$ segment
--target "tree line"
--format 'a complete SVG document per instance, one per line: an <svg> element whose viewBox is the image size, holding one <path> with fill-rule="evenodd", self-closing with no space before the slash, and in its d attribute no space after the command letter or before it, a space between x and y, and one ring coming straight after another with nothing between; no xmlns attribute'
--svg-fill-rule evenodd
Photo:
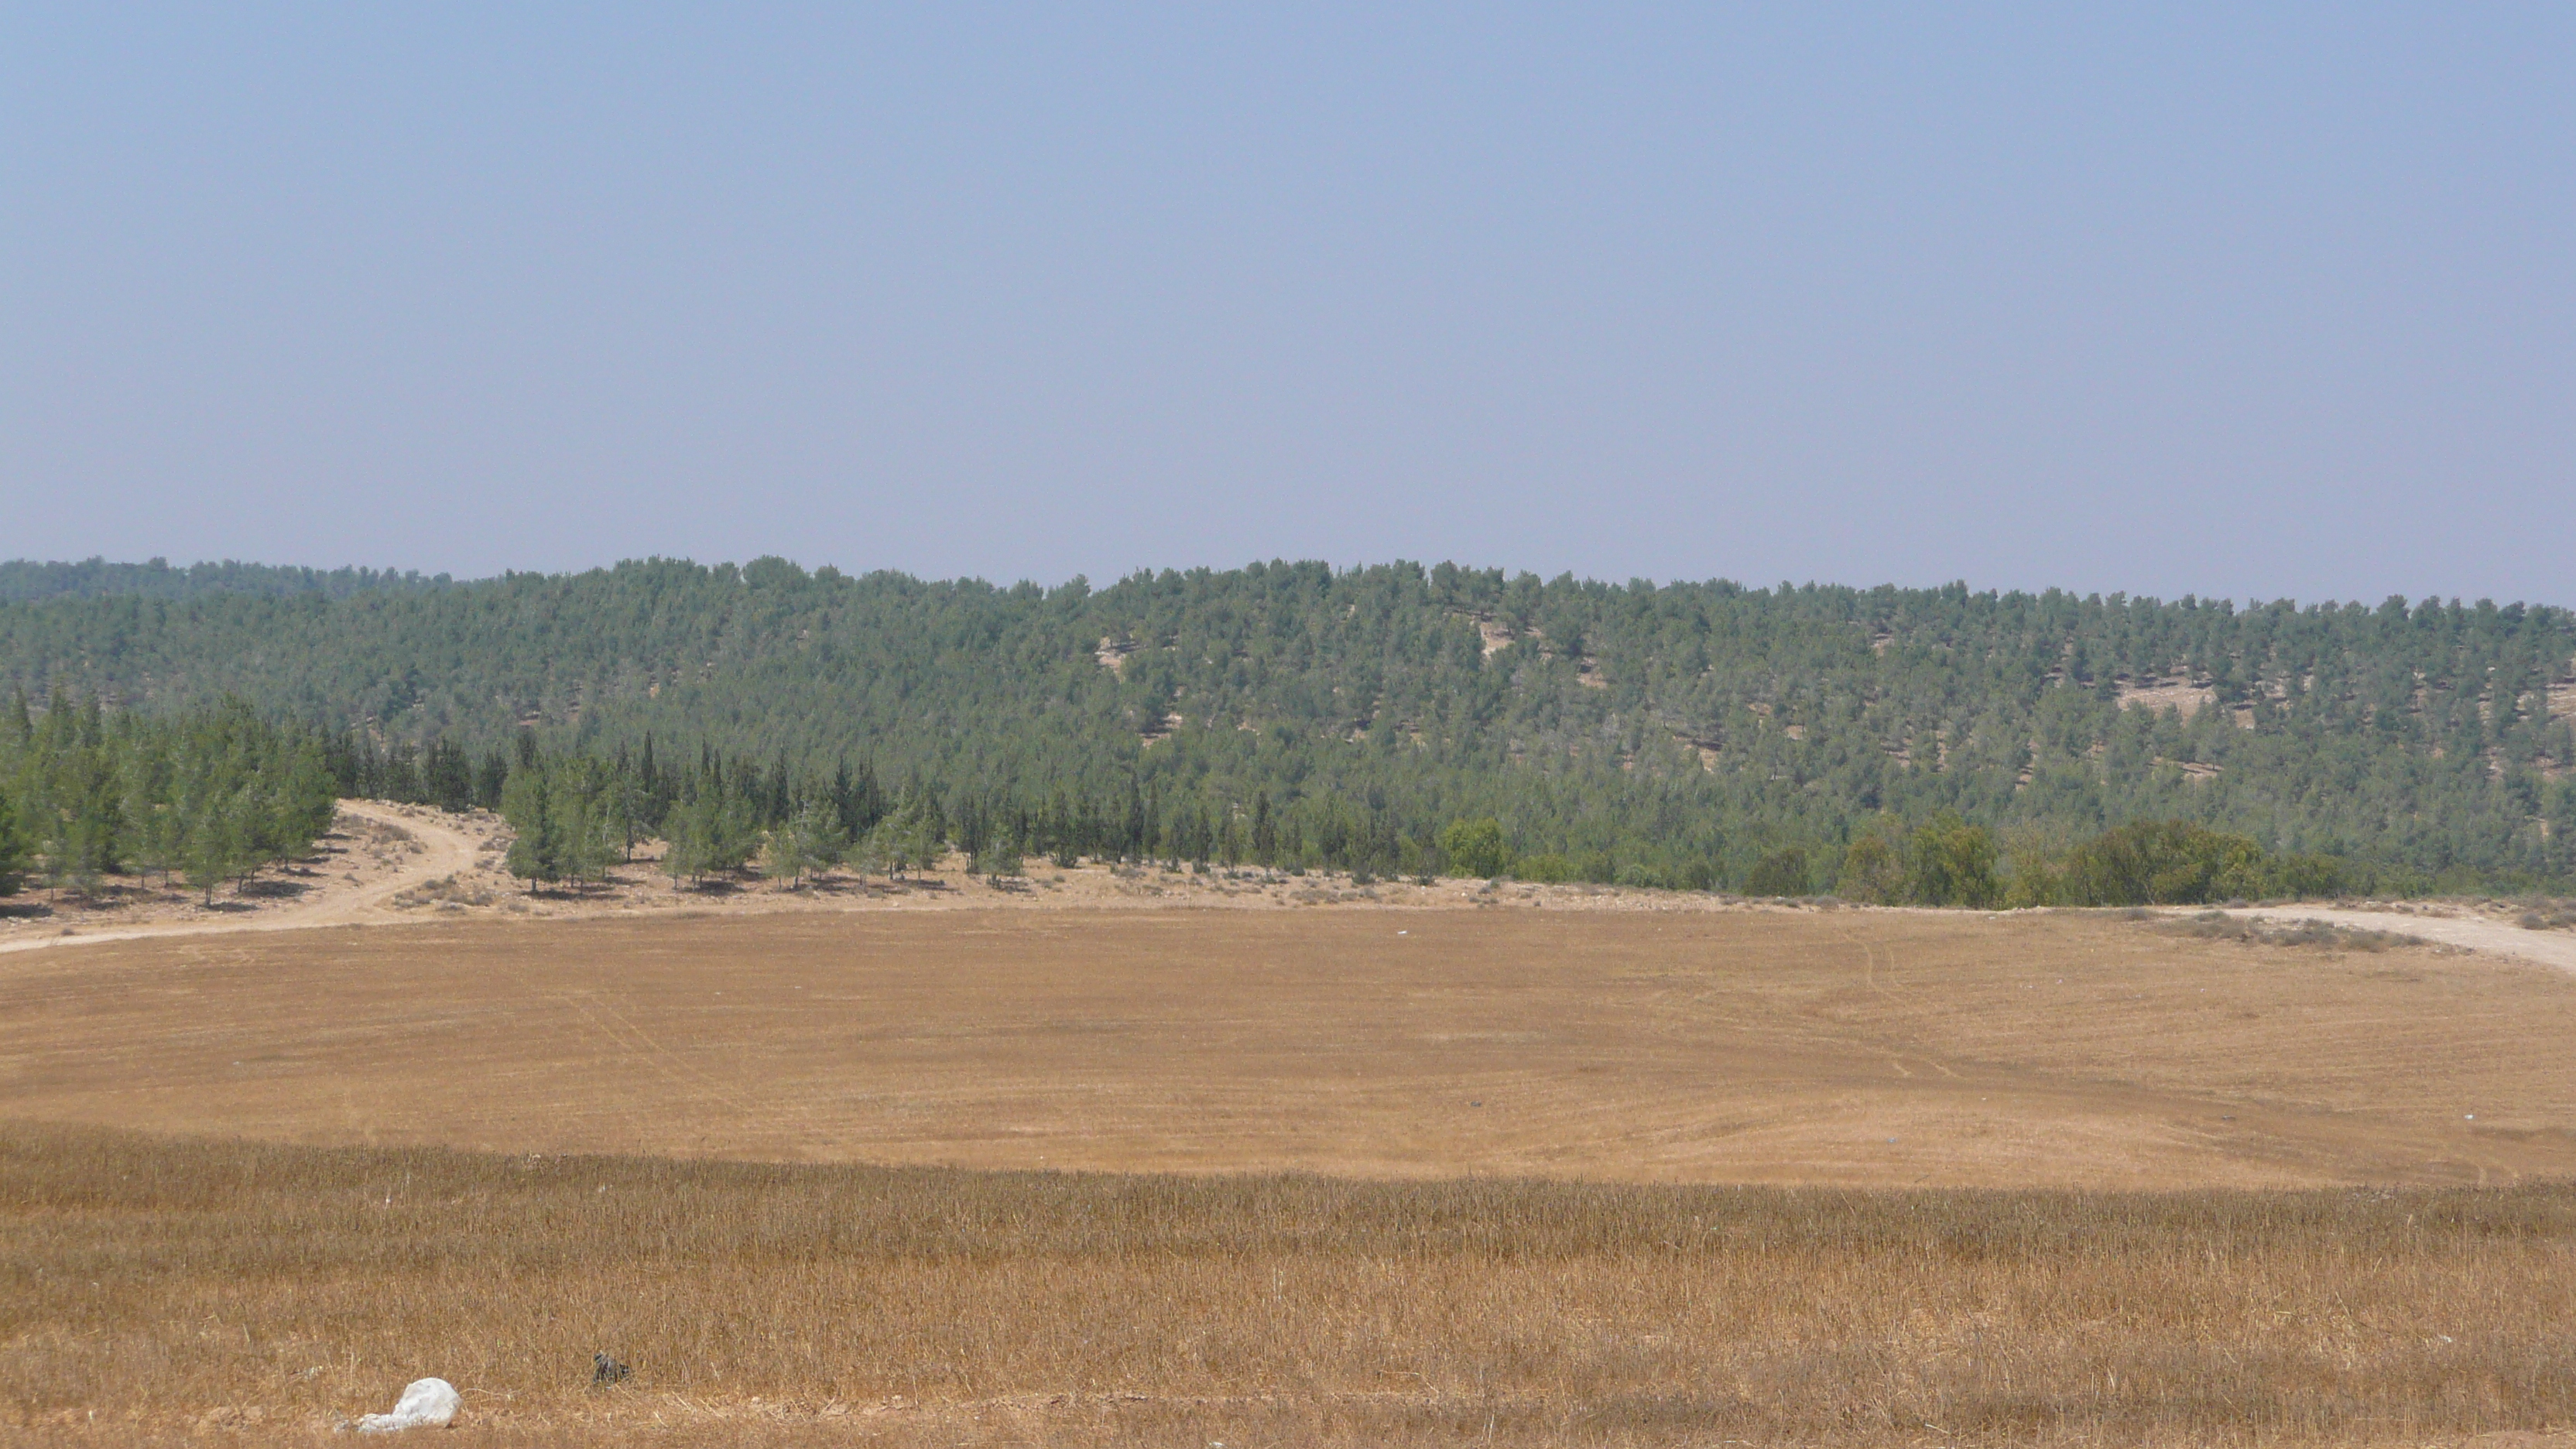
<svg viewBox="0 0 2576 1449"><path fill-rule="evenodd" d="M2250 837L2174 820L2139 820L2078 841L2026 829L2001 842L1987 829L1946 814L1917 824L1883 821L1853 839L1838 862L1816 862L1795 845L1765 854L1747 878L1746 893L1773 896L1808 895L1822 871L1837 895L1855 902L2012 909L2045 906L2126 906L2207 904L2343 895L2371 878L2335 856L2271 853Z"/></svg>
<svg viewBox="0 0 2576 1449"><path fill-rule="evenodd" d="M932 779L886 787L869 760L838 762L829 774L801 775L783 754L770 764L724 757L709 745L677 764L663 763L649 734L639 750L602 754L547 749L525 730L513 748L491 750L478 759L441 741L417 759L406 749L377 752L364 740L328 739L323 749L351 793L455 809L491 807L513 828L507 868L533 883L596 881L650 839L664 843L659 867L677 883L724 877L756 866L764 875L798 880L839 864L890 877L938 865L954 850L980 875L1017 875L1032 855L1070 867L1085 861L1334 869L1393 875L1434 871L1443 859L1431 834L1407 830L1391 811L1349 808L1314 799L1277 811L1264 791L1243 807L1219 798L1170 797L1131 778L1124 790L1100 796L1063 790L1039 798L1000 788L952 788Z"/></svg>
<svg viewBox="0 0 2576 1449"><path fill-rule="evenodd" d="M94 891L113 876L181 878L210 902L218 885L241 881L265 866L306 856L331 824L341 783L329 770L319 736L307 729L270 723L240 700L168 717L104 709L95 697L76 704L59 692L39 715L20 694L0 721L0 894L13 893L31 878L47 889Z"/></svg>
<svg viewBox="0 0 2576 1449"><path fill-rule="evenodd" d="M217 885L310 852L342 795L498 811L514 829L506 866L531 884L598 881L648 839L664 842L659 866L677 886L757 869L792 882L839 865L890 876L937 865L958 849L982 875L1018 875L1026 858L1349 871L1354 877L1443 874L1562 881L1589 878L1561 851L1522 852L1498 818L1409 819L1380 800L1174 792L1134 774L1111 792L955 787L923 777L889 788L868 758L807 772L782 751L768 763L724 756L710 742L673 764L648 734L637 751L547 748L533 729L479 753L441 738L421 752L353 731L270 724L240 699L181 716L155 717L56 694L39 714L18 696L0 736L0 891L32 874L49 887L93 890L111 876L182 876L211 899ZM1711 856L1656 884L1790 897L1830 892L1864 902L1977 906L2161 904L2335 893L2374 883L2369 869L2329 856L2274 853L2250 837L2174 820L2143 820L2078 839L2037 825L1995 833L1947 812L1917 821L1881 814L1828 859L1801 845L1775 846L1730 880Z"/></svg>
<svg viewBox="0 0 2576 1449"><path fill-rule="evenodd" d="M659 764L649 736L640 755L549 754L524 733L514 756L494 752L498 808L515 831L507 868L533 883L598 881L648 838L666 843L660 864L675 886L751 870L793 883L837 865L888 876L938 865L956 850L976 875L1017 876L1033 855L1067 868L1089 860L1199 868L1257 867L1348 871L1353 877L1462 875L1563 883L1584 878L1563 854L1517 852L1499 820L1485 816L1418 830L1386 811L1367 812L1311 799L1283 811L1263 791L1246 806L1224 798L1161 798L1132 780L1122 796L1030 799L1004 791L951 791L926 781L888 792L867 762L800 779L783 757L766 770L748 760L728 763L708 746L679 768ZM2174 904L2338 895L2371 883L2370 873L2336 857L2271 852L2251 838L2174 820L2139 821L2080 839L2022 829L2004 839L1947 813L1911 825L1891 815L1872 822L1833 860L1818 861L1801 845L1767 851L1739 881L1721 882L1713 865L1669 885L1793 898L1828 893L1864 903L1994 908Z"/></svg>
<svg viewBox="0 0 2576 1449"><path fill-rule="evenodd" d="M373 590L412 590L447 586L453 581L445 575L423 576L416 572L347 567L333 570L257 565L228 560L175 567L158 557L139 564L115 563L96 557L76 562L0 561L0 603L125 596L183 599L223 594L312 595L338 599Z"/></svg>
<svg viewBox="0 0 2576 1449"><path fill-rule="evenodd" d="M848 760L953 813L962 799L1085 854L1259 855L1251 836L1265 802L1271 857L1406 874L1438 856L1437 833L1456 821L1496 820L1521 870L1578 879L1737 889L1803 861L1809 890L1833 889L1863 838L1903 844L1937 819L1985 832L2004 873L2126 824L2171 820L2254 841L2267 856L2339 859L2355 889L2414 891L2576 885L2576 616L2555 607L2436 600L2308 605L2041 593L1599 582L1407 563L1339 571L1311 562L1138 574L1101 589L845 575L769 559L734 568L654 559L578 574L356 589L61 597L0 605L0 680L172 715L238 690L267 718L347 739L366 793L498 805L522 729L552 758L635 759L646 739L691 742L678 776L702 775L701 748L769 781L783 766L811 796ZM718 814L690 824L711 860L736 852L744 823Z"/></svg>

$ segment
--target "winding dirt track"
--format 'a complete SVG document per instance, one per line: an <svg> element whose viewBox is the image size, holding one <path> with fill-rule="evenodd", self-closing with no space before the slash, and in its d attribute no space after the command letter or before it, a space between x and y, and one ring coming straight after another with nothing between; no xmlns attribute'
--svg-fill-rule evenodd
<svg viewBox="0 0 2576 1449"><path fill-rule="evenodd" d="M181 920L83 931L76 935L34 936L0 942L1 953L172 937L306 929L415 920L389 906L393 897L417 884L470 868L480 844L473 836L428 816L404 814L370 801L342 800L339 805L340 817L368 822L411 838L421 849L388 873L355 887L324 886L309 898L268 907L241 919Z"/></svg>

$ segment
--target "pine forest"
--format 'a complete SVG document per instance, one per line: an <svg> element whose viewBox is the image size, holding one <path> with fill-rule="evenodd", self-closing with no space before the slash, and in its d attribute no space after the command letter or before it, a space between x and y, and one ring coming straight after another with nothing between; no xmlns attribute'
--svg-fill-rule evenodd
<svg viewBox="0 0 2576 1449"><path fill-rule="evenodd" d="M1461 568L1284 563L1133 575L1105 588L855 576L768 559L737 568L652 559L574 575L513 574L487 580L227 565L0 564L0 686L16 703L0 731L1 874L60 886L116 872L174 872L211 889L326 829L333 792L501 811L518 828L511 867L533 881L581 879L656 837L676 883L752 867L795 876L837 862L901 872L961 849L995 872L1037 855L1535 879L1982 905L2565 888L2576 880L2576 616L2559 607L2444 601L2303 605L1923 589L1610 583Z"/></svg>

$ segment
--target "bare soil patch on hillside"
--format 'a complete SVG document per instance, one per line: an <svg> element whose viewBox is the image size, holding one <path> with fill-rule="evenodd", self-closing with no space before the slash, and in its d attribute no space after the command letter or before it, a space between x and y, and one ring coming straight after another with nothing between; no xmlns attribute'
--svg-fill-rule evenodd
<svg viewBox="0 0 2576 1449"><path fill-rule="evenodd" d="M2181 937L2107 915L1910 912L1190 911L997 909L508 922L199 936L0 957L0 1117L296 1142L1127 1171L1306 1171L1392 1178L1492 1174L1627 1180L2123 1188L2493 1182L2576 1172L2576 978L2540 967L2409 946L2358 952Z"/></svg>

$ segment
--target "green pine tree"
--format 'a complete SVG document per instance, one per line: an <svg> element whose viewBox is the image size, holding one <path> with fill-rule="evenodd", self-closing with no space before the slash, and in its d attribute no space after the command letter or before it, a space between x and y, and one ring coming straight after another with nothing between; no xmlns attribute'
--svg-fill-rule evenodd
<svg viewBox="0 0 2576 1449"><path fill-rule="evenodd" d="M0 896L15 894L21 887L21 878L26 862L26 852L15 807L6 791L0 789Z"/></svg>
<svg viewBox="0 0 2576 1449"><path fill-rule="evenodd" d="M532 890L537 883L561 878L561 852L555 835L556 817L544 771L532 767L512 771L505 786L501 814L515 832L504 863L511 874L529 882Z"/></svg>

